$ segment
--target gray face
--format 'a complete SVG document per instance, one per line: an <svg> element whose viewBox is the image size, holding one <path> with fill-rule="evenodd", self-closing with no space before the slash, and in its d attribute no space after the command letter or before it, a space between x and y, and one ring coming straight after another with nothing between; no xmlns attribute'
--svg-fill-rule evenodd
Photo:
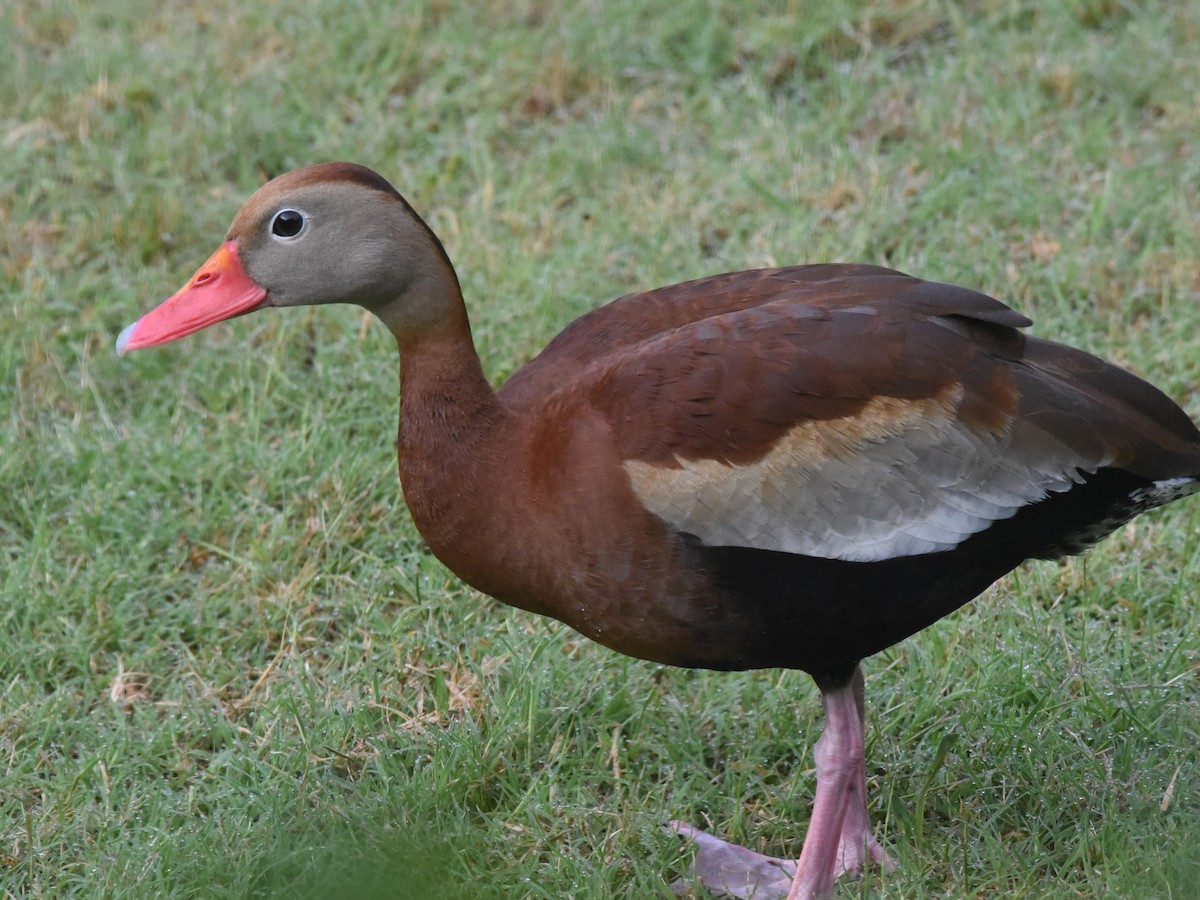
<svg viewBox="0 0 1200 900"><path fill-rule="evenodd" d="M275 306L289 306L347 302L374 309L397 298L410 287L413 259L404 252L412 243L404 237L414 229L404 204L390 195L354 183L334 182L306 185L269 199L274 202L248 205L235 222L229 236L236 241L247 273L267 290Z"/></svg>
<svg viewBox="0 0 1200 900"><path fill-rule="evenodd" d="M396 335L431 327L462 306L456 276L439 242L403 199L386 182L369 172L373 181L365 181L362 168L333 163L291 172L265 185L239 210L227 237L237 243L240 258L249 276L268 291L270 302L277 307L351 302L376 313Z"/></svg>

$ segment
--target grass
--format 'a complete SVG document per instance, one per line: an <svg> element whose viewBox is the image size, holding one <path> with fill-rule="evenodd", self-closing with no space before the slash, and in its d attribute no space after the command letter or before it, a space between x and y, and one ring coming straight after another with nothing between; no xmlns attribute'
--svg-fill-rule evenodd
<svg viewBox="0 0 1200 900"><path fill-rule="evenodd" d="M776 854L798 853L812 793L811 746L821 727L816 692L800 672L725 674L672 670L618 657L567 630L470 593L426 553L401 504L394 471L395 358L388 336L347 308L243 318L168 349L119 360L111 350L118 329L176 288L218 242L241 199L273 173L321 159L356 159L389 176L442 236L459 267L487 371L499 383L578 313L627 291L734 268L840 259L882 263L987 290L1037 319L1036 330L1123 361L1200 416L1199 13L1191 3L894 0L805 4L535 0L180 4L35 0L0 7L0 300L0 884L6 897L663 897L687 858L659 823L682 816ZM1195 501L1137 520L1085 559L1028 566L964 610L867 663L872 810L901 869L839 886L839 897L1186 897L1200 895L1200 616L1192 587L1200 547Z"/></svg>

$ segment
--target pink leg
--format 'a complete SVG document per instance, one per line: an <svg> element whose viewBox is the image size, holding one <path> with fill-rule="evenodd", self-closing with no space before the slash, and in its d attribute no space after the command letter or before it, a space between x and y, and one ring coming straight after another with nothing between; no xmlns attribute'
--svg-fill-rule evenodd
<svg viewBox="0 0 1200 900"><path fill-rule="evenodd" d="M857 667L848 686L822 691L827 725L816 746L817 789L813 813L794 881L787 896L788 900L817 900L831 895L835 879L843 873L858 874L868 859L890 871L895 865L872 834L866 803L864 683L861 669Z"/></svg>
<svg viewBox="0 0 1200 900"><path fill-rule="evenodd" d="M831 896L835 879L844 872L858 874L868 859L890 871L895 865L872 835L866 804L865 788L863 682L861 670L856 670L850 684L822 691L826 718L825 730L814 747L817 775L817 787L812 816L799 862L771 858L720 840L684 824L672 821L671 828L698 844L692 877L717 896L757 900L815 900Z"/></svg>
<svg viewBox="0 0 1200 900"><path fill-rule="evenodd" d="M873 835L866 803L866 776L865 761L859 764L854 786L858 796L848 805L842 827L839 852L840 872L854 875L860 873L867 861L883 867L885 871L891 871L896 867L894 862ZM865 718L864 681L861 668L856 668L850 687L853 692L858 721L858 734L865 739Z"/></svg>

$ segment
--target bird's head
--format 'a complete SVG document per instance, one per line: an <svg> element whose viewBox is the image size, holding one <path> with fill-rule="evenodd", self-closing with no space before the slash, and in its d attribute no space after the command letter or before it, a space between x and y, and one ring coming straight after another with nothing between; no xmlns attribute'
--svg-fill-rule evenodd
<svg viewBox="0 0 1200 900"><path fill-rule="evenodd" d="M223 243L176 294L123 330L117 341L117 353L153 346L184 337L210 325L263 308L352 302L378 314L397 336L414 333L444 320L462 306L457 280L443 246L405 200L384 178L367 168L349 163L326 163L292 171L265 184L250 197L236 215Z"/></svg>

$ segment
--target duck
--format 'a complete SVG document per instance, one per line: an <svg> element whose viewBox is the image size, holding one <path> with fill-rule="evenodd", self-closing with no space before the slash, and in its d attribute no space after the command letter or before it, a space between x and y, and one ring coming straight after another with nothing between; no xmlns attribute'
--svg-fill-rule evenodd
<svg viewBox="0 0 1200 900"><path fill-rule="evenodd" d="M388 180L363 165L334 161L290 171L259 187L238 211L223 242L181 289L119 334L118 354L165 344L225 320L267 308L344 303L362 306L388 327L400 351L398 467L404 501L429 550L464 582L505 604L555 619L619 653L662 665L732 671L782 667L808 672L819 689L826 721L814 748L816 783L812 814L798 860L771 858L673 820L670 828L695 844L692 878L719 896L814 900L831 896L838 877L896 865L873 830L866 802L864 660L954 612L1024 561L1079 554L1133 517L1200 489L1200 432L1186 413L1155 386L1098 356L1027 333L1032 320L984 293L873 265L833 263L731 272L624 296L577 318L497 390L484 375L456 271L441 241Z"/></svg>

